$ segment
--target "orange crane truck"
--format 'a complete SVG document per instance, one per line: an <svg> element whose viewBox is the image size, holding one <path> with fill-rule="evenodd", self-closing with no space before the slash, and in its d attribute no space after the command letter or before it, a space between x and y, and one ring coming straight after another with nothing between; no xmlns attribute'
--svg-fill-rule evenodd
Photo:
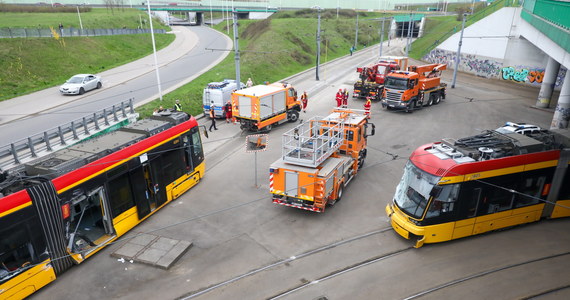
<svg viewBox="0 0 570 300"><path fill-rule="evenodd" d="M384 56L386 57L381 57L379 61L366 67L357 67L357 71L359 74L359 80L355 81L352 98L364 98L371 97L375 100L379 100L381 99L384 86L385 78L391 72L402 69L405 70L408 64L408 57L392 56Z"/></svg>
<svg viewBox="0 0 570 300"><path fill-rule="evenodd" d="M316 212L323 212L327 205L332 206L341 199L345 187L358 172L363 165L367 152L367 137L374 135L375 128L374 124L369 123L364 111L344 108L337 108L328 116L323 118L314 117L283 134L282 141L282 156L270 166L270 192L272 196L273 203Z"/></svg>
<svg viewBox="0 0 570 300"><path fill-rule="evenodd" d="M434 104L438 104L446 95L446 84L441 82L441 71L446 70L446 64L429 64L420 66L410 66L407 71L396 71L389 74L386 78L382 100L382 107L389 109L405 109L408 113L416 109Z"/></svg>
<svg viewBox="0 0 570 300"><path fill-rule="evenodd" d="M232 114L234 119L240 122L240 126L242 130L255 131L270 131L273 126L287 121L294 122L299 119L299 113L301 109L301 103L297 98L297 92L292 86L286 83L275 83L267 85L258 85L236 91L232 93Z"/></svg>

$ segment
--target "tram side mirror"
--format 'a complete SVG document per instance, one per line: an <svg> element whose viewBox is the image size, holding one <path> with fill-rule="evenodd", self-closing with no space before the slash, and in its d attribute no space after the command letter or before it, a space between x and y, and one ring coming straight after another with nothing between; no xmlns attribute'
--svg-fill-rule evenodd
<svg viewBox="0 0 570 300"><path fill-rule="evenodd" d="M430 196L437 198L442 193L440 192L444 189L440 186L434 186L430 192Z"/></svg>
<svg viewBox="0 0 570 300"><path fill-rule="evenodd" d="M200 127L202 127L204 136L207 138L209 138L208 133L208 131L205 125L201 125Z"/></svg>

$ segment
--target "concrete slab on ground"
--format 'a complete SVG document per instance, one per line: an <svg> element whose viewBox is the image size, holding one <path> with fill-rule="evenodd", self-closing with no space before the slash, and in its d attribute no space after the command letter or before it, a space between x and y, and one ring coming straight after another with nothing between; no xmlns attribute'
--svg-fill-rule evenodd
<svg viewBox="0 0 570 300"><path fill-rule="evenodd" d="M148 234L140 234L131 239L112 253L111 256L121 259L129 260L158 267L164 269L168 269L192 246L192 242L174 239Z"/></svg>

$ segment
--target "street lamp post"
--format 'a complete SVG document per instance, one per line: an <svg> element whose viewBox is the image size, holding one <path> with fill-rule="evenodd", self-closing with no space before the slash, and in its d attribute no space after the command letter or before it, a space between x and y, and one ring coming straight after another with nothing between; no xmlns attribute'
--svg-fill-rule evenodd
<svg viewBox="0 0 570 300"><path fill-rule="evenodd" d="M317 47L316 60L316 69L315 67L316 73L316 81L320 81L319 75L320 55L321 35L320 37L321 29L320 30L321 22L321 7L317 6L312 7L317 10L318 20L316 38Z"/></svg>
<svg viewBox="0 0 570 300"><path fill-rule="evenodd" d="M358 11L356 11L356 23L355 28L356 26L355 33L355 37L354 48L356 51L358 40Z"/></svg>
<svg viewBox="0 0 570 300"><path fill-rule="evenodd" d="M79 20L81 30L83 30L83 27L80 13L79 6L76 6Z"/></svg>
<svg viewBox="0 0 570 300"><path fill-rule="evenodd" d="M457 73L457 71L459 67L461 51L462 42L465 24L467 14L465 12L463 15L462 27L460 35L460 39L458 45L458 49L456 57L456 62L454 70L453 77L451 85L451 88L455 88L456 79Z"/></svg>
<svg viewBox="0 0 570 300"><path fill-rule="evenodd" d="M232 12L233 14L233 29L234 39L235 59L236 79L236 83L238 87L238 89L241 88L240 73L240 61L239 42L237 20L237 10L234 8Z"/></svg>
<svg viewBox="0 0 570 300"><path fill-rule="evenodd" d="M408 29L407 39L406 50L406 56L408 56L411 45L412 31L413 18L413 14L411 12L410 14L410 19Z"/></svg>
<svg viewBox="0 0 570 300"><path fill-rule="evenodd" d="M156 50L155 40L153 26L151 13L150 8L150 1L147 1L147 11L148 11L150 27L151 35L153 50L154 61L155 65L155 69L156 77L157 77L159 97L161 101L163 100L161 86L161 82L158 67L157 57Z"/></svg>
<svg viewBox="0 0 570 300"><path fill-rule="evenodd" d="M385 18L382 18L382 23L380 37L380 41L379 56L382 57L382 52L384 31L384 24Z"/></svg>

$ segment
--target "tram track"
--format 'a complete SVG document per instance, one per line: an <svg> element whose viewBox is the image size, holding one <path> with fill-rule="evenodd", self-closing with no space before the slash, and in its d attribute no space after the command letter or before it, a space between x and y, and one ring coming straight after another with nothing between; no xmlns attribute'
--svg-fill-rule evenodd
<svg viewBox="0 0 570 300"><path fill-rule="evenodd" d="M252 276L261 272L305 258L339 246L344 245L386 232L391 231L392 227L386 227L339 241L332 243L278 261L255 269L239 275L201 290L189 293L176 299L183 300L192 299L208 293L236 282L242 279ZM410 247L403 249L394 251L380 256L374 257L350 266L340 269L318 279L316 280L325 280L339 275L349 271L363 266L378 261L403 253L405 251L412 249L411 245ZM267 299L277 299L278 295L283 295L288 292L286 291ZM298 290L307 284L304 284L298 287L288 290L290 291Z"/></svg>
<svg viewBox="0 0 570 300"><path fill-rule="evenodd" d="M397 250L389 253L374 257L358 263L339 270L333 272L327 275L311 281L305 283L276 295L266 298L270 300L279 299L315 284L319 283L350 272L358 269L396 256L405 253L415 248L411 246L406 248Z"/></svg>
<svg viewBox="0 0 570 300"><path fill-rule="evenodd" d="M504 266L484 271L474 274L456 279L437 286L420 292L410 296L403 298L406 300L417 299L443 289L468 281L506 270L511 269L522 266L547 260L557 258L563 256L570 255L570 251L556 254L533 259ZM532 299L538 296L543 295L554 292L560 290L570 288L570 284L556 289L551 289L537 295L532 296L524 299Z"/></svg>

